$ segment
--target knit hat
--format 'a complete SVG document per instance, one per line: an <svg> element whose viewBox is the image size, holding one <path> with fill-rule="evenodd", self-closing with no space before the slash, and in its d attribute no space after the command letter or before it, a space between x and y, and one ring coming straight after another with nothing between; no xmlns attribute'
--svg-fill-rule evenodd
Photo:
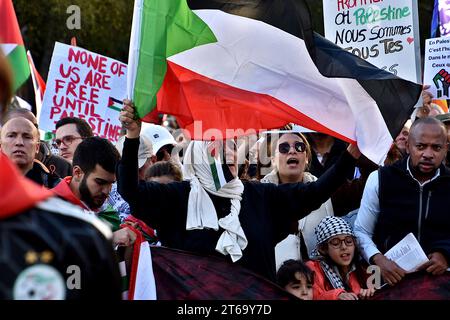
<svg viewBox="0 0 450 320"><path fill-rule="evenodd" d="M323 218L320 222L315 229L315 233L317 241L317 246L313 251L312 255L316 256L320 255L318 248L320 245L332 237L337 235L346 234L356 237L352 229L348 223L343 219L339 217L333 216L328 216Z"/></svg>

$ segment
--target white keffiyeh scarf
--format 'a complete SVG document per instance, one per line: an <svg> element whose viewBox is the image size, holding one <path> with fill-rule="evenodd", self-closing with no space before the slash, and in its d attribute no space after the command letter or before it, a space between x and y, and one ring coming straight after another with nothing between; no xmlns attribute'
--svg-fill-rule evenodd
<svg viewBox="0 0 450 320"><path fill-rule="evenodd" d="M213 173L210 164L209 148L213 142L199 141L192 141L188 147L184 158L183 171L184 178L190 181L191 190L189 196L186 226L186 230L190 230L208 228L218 230L219 226L224 230L219 239L216 246L216 250L225 255L229 254L233 262L239 260L242 256L242 252L246 247L248 242L241 226L239 219L239 215L241 207L242 194L244 189L242 182L236 178L223 185L219 190L216 190L216 185L213 178ZM226 216L218 220L216 210L210 197L206 191L217 196L231 199L231 204L230 213Z"/></svg>

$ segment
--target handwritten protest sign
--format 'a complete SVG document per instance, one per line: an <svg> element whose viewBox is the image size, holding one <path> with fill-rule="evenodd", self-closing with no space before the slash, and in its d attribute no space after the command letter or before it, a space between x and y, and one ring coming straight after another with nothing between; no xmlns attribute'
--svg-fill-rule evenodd
<svg viewBox="0 0 450 320"><path fill-rule="evenodd" d="M97 54L93 53L81 48L70 46L57 42L54 49L47 82L47 87L44 97L40 120L40 128L50 132L55 131L55 124L59 119L67 117L77 117L86 120L92 128L95 135L108 139L113 142L117 141L119 137L121 126L118 119L122 101L126 94L126 78L127 66L119 61Z"/></svg>
<svg viewBox="0 0 450 320"><path fill-rule="evenodd" d="M403 78L415 82L420 82L421 77L420 62L420 43L417 4L417 0L323 0L325 32L326 38L348 51L360 57L377 66Z"/></svg>
<svg viewBox="0 0 450 320"><path fill-rule="evenodd" d="M424 84L429 84L430 88L428 89L436 99L449 99L450 97L449 91L450 83L450 37L443 37L441 38L437 38L427 39L425 44L424 79Z"/></svg>

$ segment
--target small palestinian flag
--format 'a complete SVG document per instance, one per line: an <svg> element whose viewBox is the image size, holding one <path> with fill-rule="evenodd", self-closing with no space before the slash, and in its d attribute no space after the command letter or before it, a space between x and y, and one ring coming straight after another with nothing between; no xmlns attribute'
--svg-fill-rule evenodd
<svg viewBox="0 0 450 320"><path fill-rule="evenodd" d="M221 163L220 158L217 153L217 149L211 147L208 151L208 158L212 175L214 182L216 190L217 191L219 190L229 182L234 179L232 174L228 165L224 163Z"/></svg>
<svg viewBox="0 0 450 320"><path fill-rule="evenodd" d="M119 100L112 97L109 97L108 106L108 108L110 108L119 112L121 111L122 105L122 101Z"/></svg>
<svg viewBox="0 0 450 320"><path fill-rule="evenodd" d="M12 0L0 0L0 48L6 56L12 67L14 79L13 86L13 90L15 91L27 80L30 75L30 70L28 63L25 49L18 23L12 2Z"/></svg>

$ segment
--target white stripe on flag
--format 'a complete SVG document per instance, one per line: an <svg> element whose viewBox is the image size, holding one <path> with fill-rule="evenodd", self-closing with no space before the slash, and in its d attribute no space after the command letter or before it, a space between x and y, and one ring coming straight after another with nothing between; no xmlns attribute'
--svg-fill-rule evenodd
<svg viewBox="0 0 450 320"><path fill-rule="evenodd" d="M227 182L225 178L221 163L220 162L215 156L214 158L215 164L219 181L220 185L220 187L223 187Z"/></svg>
<svg viewBox="0 0 450 320"><path fill-rule="evenodd" d="M134 90L137 73L137 70L139 62L139 55L141 32L141 24L142 20L143 4L144 0L135 0L134 7L133 16L133 20L131 32L129 51L128 65L127 74L127 98L133 100L134 100Z"/></svg>
<svg viewBox="0 0 450 320"><path fill-rule="evenodd" d="M149 244L146 240L141 243L135 286L134 295L134 300L157 300L156 291L156 287L152 264L151 252Z"/></svg>
<svg viewBox="0 0 450 320"><path fill-rule="evenodd" d="M12 52L17 46L17 44L8 44L2 43L4 44L0 44L0 48L6 57L10 52Z"/></svg>

